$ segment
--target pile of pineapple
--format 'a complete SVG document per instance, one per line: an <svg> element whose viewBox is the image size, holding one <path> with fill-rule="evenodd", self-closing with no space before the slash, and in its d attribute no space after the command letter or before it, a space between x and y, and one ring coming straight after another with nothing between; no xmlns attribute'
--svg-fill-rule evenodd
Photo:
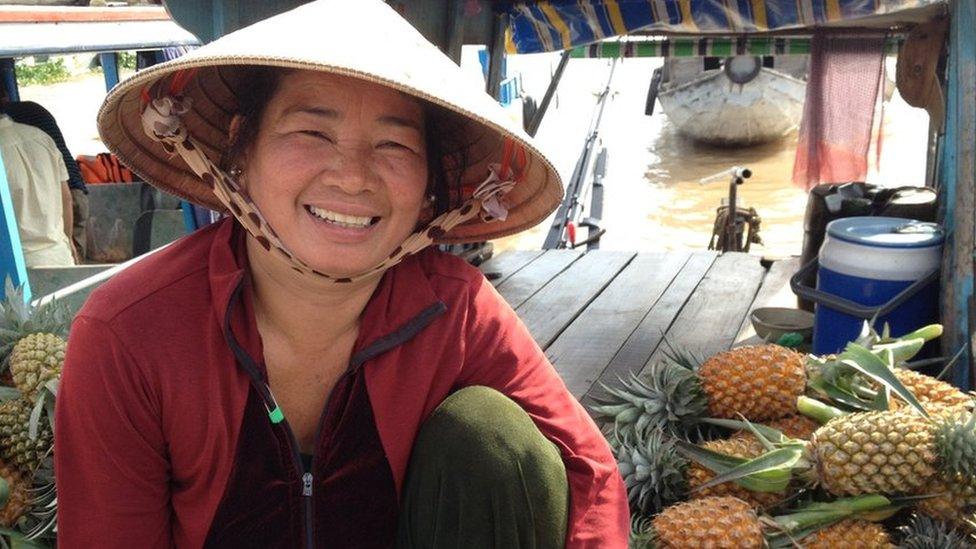
<svg viewBox="0 0 976 549"><path fill-rule="evenodd" d="M931 325L896 339L867 329L841 353L825 357L806 355L772 344L736 348L704 360L671 348L666 359L606 390L591 407L615 453L627 489L632 513L631 547L714 548L806 547L813 548L976 548L976 414L973 397L944 382L909 369L911 361L926 342L941 335L941 326Z"/></svg>
<svg viewBox="0 0 976 549"><path fill-rule="evenodd" d="M53 466L53 441L54 403L65 354L69 315L59 304L52 303L39 307L25 302L22 289L14 287L7 279L4 299L0 301L0 547L45 547L53 544L56 531L56 495Z"/></svg>

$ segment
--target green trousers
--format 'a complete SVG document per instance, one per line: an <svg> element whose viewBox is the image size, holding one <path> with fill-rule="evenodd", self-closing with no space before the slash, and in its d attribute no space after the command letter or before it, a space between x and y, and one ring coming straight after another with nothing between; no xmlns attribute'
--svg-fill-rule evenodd
<svg viewBox="0 0 976 549"><path fill-rule="evenodd" d="M524 410L502 394L490 388L475 386L460 390L448 397L422 425L414 445L404 484L397 539L397 548L459 548L470 549L495 548L559 548L564 546L569 500L566 471L557 448L543 436Z"/></svg>

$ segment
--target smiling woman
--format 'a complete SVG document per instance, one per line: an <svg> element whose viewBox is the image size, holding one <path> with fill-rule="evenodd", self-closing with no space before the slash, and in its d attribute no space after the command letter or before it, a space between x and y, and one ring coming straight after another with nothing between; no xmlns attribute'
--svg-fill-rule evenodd
<svg viewBox="0 0 976 549"><path fill-rule="evenodd" d="M138 73L111 92L98 118L103 139L113 152L154 186L229 214L224 220L185 238L115 277L91 296L73 325L59 393L55 434L59 509L58 542L62 547L458 547L624 547L629 523L624 488L608 446L588 415L567 389L519 319L475 268L429 245L485 239L517 232L543 220L559 203L562 188L553 167L491 97L471 88L459 69L382 1L320 0L224 37L178 60ZM369 20L386 41L383 50L350 50L361 20Z"/></svg>

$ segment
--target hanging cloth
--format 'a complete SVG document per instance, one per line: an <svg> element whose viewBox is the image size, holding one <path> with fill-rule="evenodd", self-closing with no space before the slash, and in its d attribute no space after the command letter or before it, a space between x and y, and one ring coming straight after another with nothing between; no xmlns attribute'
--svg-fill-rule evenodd
<svg viewBox="0 0 976 549"><path fill-rule="evenodd" d="M840 183L865 180L868 169L868 155L884 60L884 34L832 35L819 31L813 37L805 103L797 147L793 176L794 184L808 190L819 184Z"/></svg>

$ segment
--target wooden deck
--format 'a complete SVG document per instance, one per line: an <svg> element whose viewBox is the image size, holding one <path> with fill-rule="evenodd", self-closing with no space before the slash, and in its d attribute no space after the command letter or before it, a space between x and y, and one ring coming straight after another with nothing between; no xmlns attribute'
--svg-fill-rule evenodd
<svg viewBox="0 0 976 549"><path fill-rule="evenodd" d="M675 345L707 355L739 344L758 341L747 315L754 308L764 306L795 306L795 299L789 287L789 278L797 267L797 258L775 262L767 271L758 257L739 253L719 255L713 252L639 252L553 250L549 251L511 251L500 254L480 267L519 315L575 396L586 406L594 395L602 392L600 384L612 385L631 371L641 372L649 362L659 360L664 350L662 343L664 336Z"/></svg>

